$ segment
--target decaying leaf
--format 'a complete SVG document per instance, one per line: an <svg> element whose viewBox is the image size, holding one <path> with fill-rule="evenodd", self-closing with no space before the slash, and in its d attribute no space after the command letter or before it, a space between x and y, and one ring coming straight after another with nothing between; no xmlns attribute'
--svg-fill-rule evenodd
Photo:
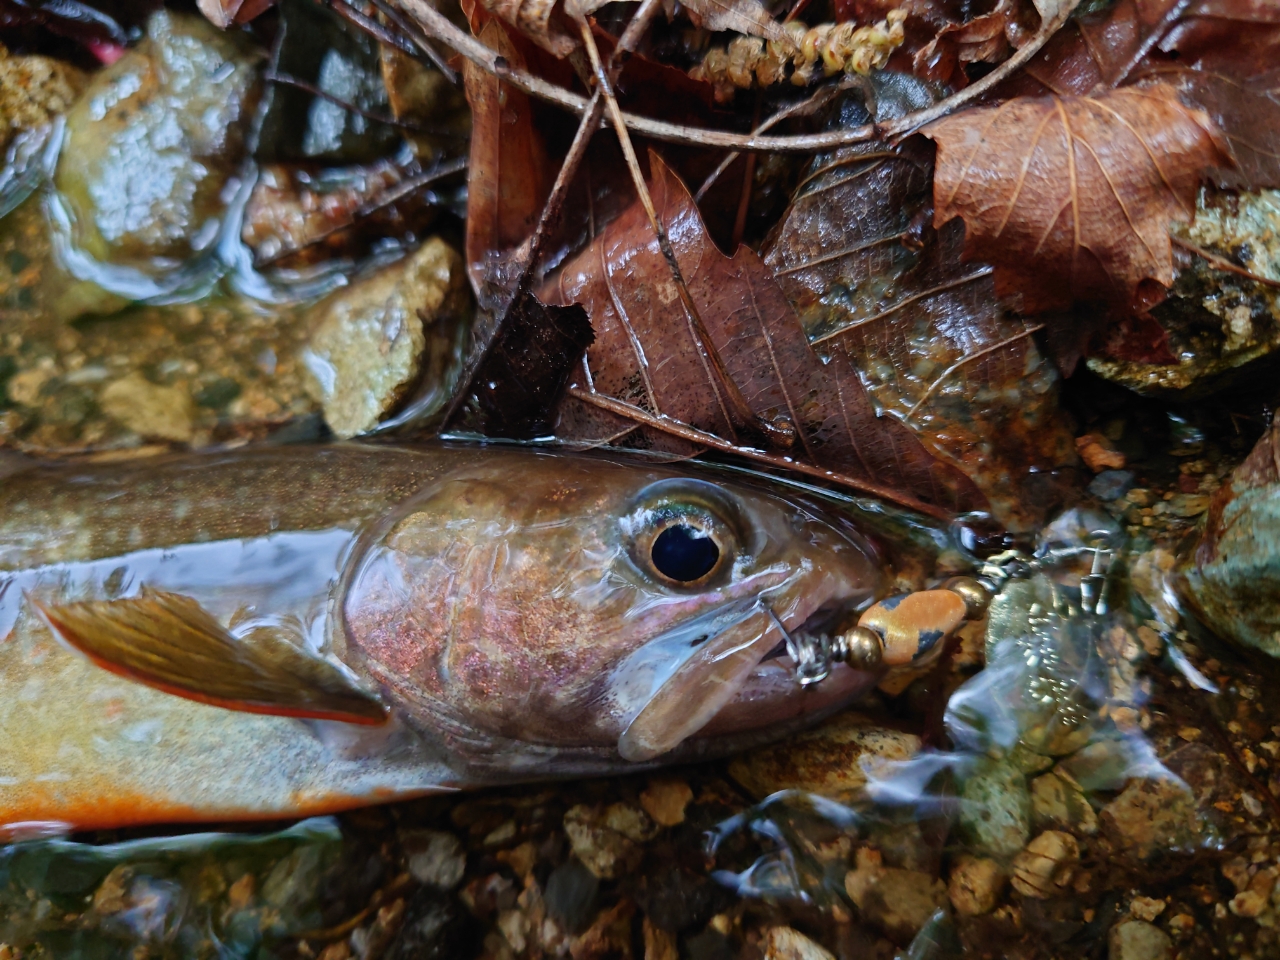
<svg viewBox="0 0 1280 960"><path fill-rule="evenodd" d="M682 5L696 24L711 32L731 31L786 43L788 39L787 34L759 0L682 0Z"/></svg>
<svg viewBox="0 0 1280 960"><path fill-rule="evenodd" d="M579 47L578 39L560 21L560 12L557 8L557 0L481 0L485 9L518 30L548 52L558 57L565 57Z"/></svg>
<svg viewBox="0 0 1280 960"><path fill-rule="evenodd" d="M593 339L591 324L581 305L546 306L527 290L515 298L477 363L465 379L455 413L446 427L472 429L485 435L515 439L531 439L553 434L554 413L568 382Z"/></svg>
<svg viewBox="0 0 1280 960"><path fill-rule="evenodd" d="M831 479L878 485L900 501L914 496L953 511L985 508L985 500L963 473L931 456L909 430L891 419L877 417L859 380L842 357L824 365L812 351L781 289L756 254L742 247L732 259L716 250L684 185L656 155L651 155L651 192L694 302L732 383L719 383L711 362L694 335L644 212L638 203L622 214L543 288L540 295L546 303L582 303L591 318L596 338L562 405L556 431L560 438L650 447L688 456L700 448L696 434L759 451L760 437L743 436L726 409L724 390L737 388L757 416L795 434L787 454L794 464L831 472ZM770 459L787 467L782 455Z"/></svg>
<svg viewBox="0 0 1280 960"><path fill-rule="evenodd" d="M879 144L861 145L816 158L790 210L763 251L816 350L831 357L828 369L844 364L855 371L879 412L909 428L932 454L957 467L983 491L998 519L1012 529L1032 529L1061 498L1057 471L1076 462L1071 436L1062 424L1057 406L1058 372L1039 351L1030 325L1001 313L988 265L961 262L961 226L955 222L934 234L926 222L931 156L926 143L914 138L895 150Z"/></svg>
<svg viewBox="0 0 1280 960"><path fill-rule="evenodd" d="M913 55L913 71L917 76L948 83L954 86L964 86L968 81L963 66L973 63L1000 63L1034 34L1034 8L1022 0L1000 0L992 11L963 22L947 24L923 47Z"/></svg>
<svg viewBox="0 0 1280 960"><path fill-rule="evenodd" d="M1076 301L1104 302L1128 309L1138 301L1140 285L1152 281L1166 287L1174 280L1168 226L1173 219L1191 220L1196 192L1206 170L1231 162L1208 117L1183 105L1169 85L1151 84L1085 97L1016 98L996 107L969 110L927 126L923 132L938 144L934 191L936 227L961 217L966 227L966 254L995 266L997 292L1026 314L1064 308Z"/></svg>

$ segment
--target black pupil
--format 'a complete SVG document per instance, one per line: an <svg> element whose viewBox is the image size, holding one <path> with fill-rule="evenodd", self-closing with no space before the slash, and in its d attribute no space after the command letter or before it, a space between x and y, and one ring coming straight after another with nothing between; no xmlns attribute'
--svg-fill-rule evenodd
<svg viewBox="0 0 1280 960"><path fill-rule="evenodd" d="M713 539L694 527L684 524L675 524L663 530L653 542L651 554L654 567L669 579L680 582L693 582L703 577L714 568L719 558L720 551Z"/></svg>

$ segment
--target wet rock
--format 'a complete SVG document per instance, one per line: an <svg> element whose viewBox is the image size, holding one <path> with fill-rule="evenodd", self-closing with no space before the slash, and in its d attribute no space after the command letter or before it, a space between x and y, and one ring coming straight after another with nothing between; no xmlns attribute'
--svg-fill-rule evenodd
<svg viewBox="0 0 1280 960"><path fill-rule="evenodd" d="M1087 835L1096 834L1098 827L1097 816L1078 786L1062 776L1049 772L1033 779L1030 784L1032 807L1032 824L1035 829L1059 828Z"/></svg>
<svg viewBox="0 0 1280 960"><path fill-rule="evenodd" d="M835 960L834 955L795 929L784 926L775 926L767 929L761 943L764 960Z"/></svg>
<svg viewBox="0 0 1280 960"><path fill-rule="evenodd" d="M715 913L733 901L734 896L728 888L711 880L706 876L674 865L658 867L640 877L634 891L634 898L650 920L662 929L674 932L686 930L705 923Z"/></svg>
<svg viewBox="0 0 1280 960"><path fill-rule="evenodd" d="M644 916L642 930L644 946L643 960L679 960L679 953L677 939L673 933L655 925L648 916Z"/></svg>
<svg viewBox="0 0 1280 960"><path fill-rule="evenodd" d="M1107 471L1123 471L1127 461L1124 454L1115 449L1114 444L1105 436L1097 434L1086 434L1076 439L1076 448L1081 458L1090 469L1096 473Z"/></svg>
<svg viewBox="0 0 1280 960"><path fill-rule="evenodd" d="M474 955L478 932L474 922L455 901L430 888L423 888L408 901L399 930L384 954L384 960L451 960L456 957Z"/></svg>
<svg viewBox="0 0 1280 960"><path fill-rule="evenodd" d="M736 953L730 940L725 934L711 927L690 938L686 941L686 952L689 960L734 960Z"/></svg>
<svg viewBox="0 0 1280 960"><path fill-rule="evenodd" d="M574 853L591 872L601 879L614 879L637 866L643 852L639 845L656 835L657 829L644 812L624 803L615 803L607 807L575 806L565 813L564 828Z"/></svg>
<svg viewBox="0 0 1280 960"><path fill-rule="evenodd" d="M1030 834L1032 805L1025 777L1021 771L1007 761L987 760L973 773L966 778L961 788L959 826L976 851L998 858L1011 856L1023 848Z"/></svg>
<svg viewBox="0 0 1280 960"><path fill-rule="evenodd" d="M1280 456L1280 420L1265 433L1250 454L1214 496L1203 532L1184 577L1185 592L1205 621L1221 635L1274 656L1280 656L1280 474L1275 457Z"/></svg>
<svg viewBox="0 0 1280 960"><path fill-rule="evenodd" d="M66 112L85 86L86 77L83 72L65 62L38 55L13 56L0 44L0 149L4 148L11 136L20 131L35 128Z"/></svg>
<svg viewBox="0 0 1280 960"><path fill-rule="evenodd" d="M245 122L257 95L255 57L239 35L219 32L202 18L160 10L147 21L147 39L95 75L85 92L68 113L66 137L54 182L72 215L74 243L98 260L121 262L160 257L183 260L213 241L222 215L224 187L239 163Z"/></svg>
<svg viewBox="0 0 1280 960"><path fill-rule="evenodd" d="M1130 903L1130 914L1137 919L1149 922L1153 921L1168 907L1165 900L1142 896L1136 896Z"/></svg>
<svg viewBox="0 0 1280 960"><path fill-rule="evenodd" d="M1118 796L1103 808L1099 818L1104 833L1130 857L1142 861L1156 854L1196 849L1205 838L1208 826L1198 812L1195 797L1185 783L1175 777L1134 778Z"/></svg>
<svg viewBox="0 0 1280 960"><path fill-rule="evenodd" d="M1071 880L1073 866L1079 859L1079 844L1072 835L1061 831L1050 830L1042 833L1032 840L1013 860L1011 884L1015 890L1025 896L1037 899L1046 899L1062 891Z"/></svg>
<svg viewBox="0 0 1280 960"><path fill-rule="evenodd" d="M938 909L946 907L948 900L946 884L929 874L915 871L884 867L878 852L863 848L858 851L855 869L846 874L844 888L865 919L881 928L896 943L907 944Z"/></svg>
<svg viewBox="0 0 1280 960"><path fill-rule="evenodd" d="M544 900L547 913L571 933L578 933L586 929L594 913L599 890L599 878L578 860L568 860L553 870L547 879Z"/></svg>
<svg viewBox="0 0 1280 960"><path fill-rule="evenodd" d="M181 443L189 442L193 436L194 405L188 392L181 387L156 385L146 380L141 374L133 373L108 385L101 393L100 402L104 411L123 426L142 437Z"/></svg>
<svg viewBox="0 0 1280 960"><path fill-rule="evenodd" d="M995 860L964 855L957 859L951 870L948 883L948 896L953 907L960 915L973 916L988 913L997 905L1007 879L1004 869Z"/></svg>
<svg viewBox="0 0 1280 960"><path fill-rule="evenodd" d="M1132 322L1113 334L1100 354L1089 358L1088 367L1099 375L1141 393L1190 399L1210 393L1241 380L1251 368L1273 356L1280 343L1280 288L1214 266L1212 262L1176 247L1180 266L1166 300L1151 310L1152 321ZM1280 280L1280 190L1226 194L1202 190L1193 223L1174 227L1175 238L1207 252L1211 257L1264 279Z"/></svg>
<svg viewBox="0 0 1280 960"><path fill-rule="evenodd" d="M662 827L673 827L685 821L685 810L693 795L691 788L683 780L656 779L650 782L639 798L641 806L653 822Z"/></svg>
<svg viewBox="0 0 1280 960"><path fill-rule="evenodd" d="M401 184L416 173L415 165L386 160L363 166L326 169L318 174L296 167L274 164L261 169L246 208L240 236L253 252L256 266L263 267L277 263L294 268L340 257L355 259L366 254L372 245L398 237L421 236L435 215L429 191L411 190L403 197Z"/></svg>
<svg viewBox="0 0 1280 960"><path fill-rule="evenodd" d="M324 97L294 85L275 83L267 87L257 157L264 162L319 160L333 164L364 163L391 153L401 140L396 127L370 118L389 113L387 92L382 79L376 42L327 7L302 0L284 0L279 4L280 21L272 72L293 78L323 92ZM351 104L358 109L349 111L343 104Z"/></svg>
<svg viewBox="0 0 1280 960"><path fill-rule="evenodd" d="M859 714L845 713L814 730L793 738L787 743L754 751L731 761L729 774L760 800L781 789L801 789L838 801L848 803L863 796L869 773L889 762L908 760L920 750L920 739L915 735L886 728Z"/></svg>
<svg viewBox="0 0 1280 960"><path fill-rule="evenodd" d="M1113 926L1108 936L1108 960L1172 960L1173 954L1172 943L1168 935L1157 927L1147 922L1135 919L1123 921Z"/></svg>
<svg viewBox="0 0 1280 960"><path fill-rule="evenodd" d="M1099 473L1090 483L1088 489L1089 493L1104 501L1113 501L1125 496L1133 486L1136 477L1132 471L1115 469L1107 469Z"/></svg>
<svg viewBox="0 0 1280 960"><path fill-rule="evenodd" d="M611 908L602 912L591 926L571 943L569 951L572 960L602 960L607 957L620 957L629 959L632 955L631 946L631 920L635 910L634 904L624 899Z"/></svg>
<svg viewBox="0 0 1280 960"><path fill-rule="evenodd" d="M326 422L337 436L347 438L368 431L397 408L420 381L432 385L440 404L448 397L448 370L456 361L461 330L466 318L465 279L459 255L440 239L433 237L408 258L381 270L328 297L314 308L314 332L300 356L311 376L310 391L323 406Z"/></svg>
<svg viewBox="0 0 1280 960"><path fill-rule="evenodd" d="M466 858L461 842L451 833L431 830L414 830L402 832L401 839L409 872L417 882L443 890L449 890L456 886L465 872Z"/></svg>

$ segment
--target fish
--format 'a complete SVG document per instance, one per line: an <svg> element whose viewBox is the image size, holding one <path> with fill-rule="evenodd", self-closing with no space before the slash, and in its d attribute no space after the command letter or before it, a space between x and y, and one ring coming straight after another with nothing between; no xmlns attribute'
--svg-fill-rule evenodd
<svg viewBox="0 0 1280 960"><path fill-rule="evenodd" d="M435 793L528 781L615 774L719 757L786 735L843 707L877 683L880 674L837 663L826 680L807 689L794 681L784 640L871 606L890 581L885 549L841 512L763 483L617 455L436 442L413 447L361 443L270 447L91 464L23 467L0 479L0 829L10 836L38 831L303 817Z"/></svg>

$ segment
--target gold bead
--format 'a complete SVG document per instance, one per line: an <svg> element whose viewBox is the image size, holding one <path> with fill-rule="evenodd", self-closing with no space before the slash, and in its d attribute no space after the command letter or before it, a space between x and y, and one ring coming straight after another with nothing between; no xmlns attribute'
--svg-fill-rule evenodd
<svg viewBox="0 0 1280 960"><path fill-rule="evenodd" d="M970 620L976 620L981 618L989 605L991 595L987 589L973 577L958 576L947 580L943 585L943 589L949 590L957 594L964 601L966 609L966 618Z"/></svg>
<svg viewBox="0 0 1280 960"><path fill-rule="evenodd" d="M863 626L854 626L839 636L837 645L838 658L854 669L872 671L880 668L883 660L883 641L875 631Z"/></svg>

